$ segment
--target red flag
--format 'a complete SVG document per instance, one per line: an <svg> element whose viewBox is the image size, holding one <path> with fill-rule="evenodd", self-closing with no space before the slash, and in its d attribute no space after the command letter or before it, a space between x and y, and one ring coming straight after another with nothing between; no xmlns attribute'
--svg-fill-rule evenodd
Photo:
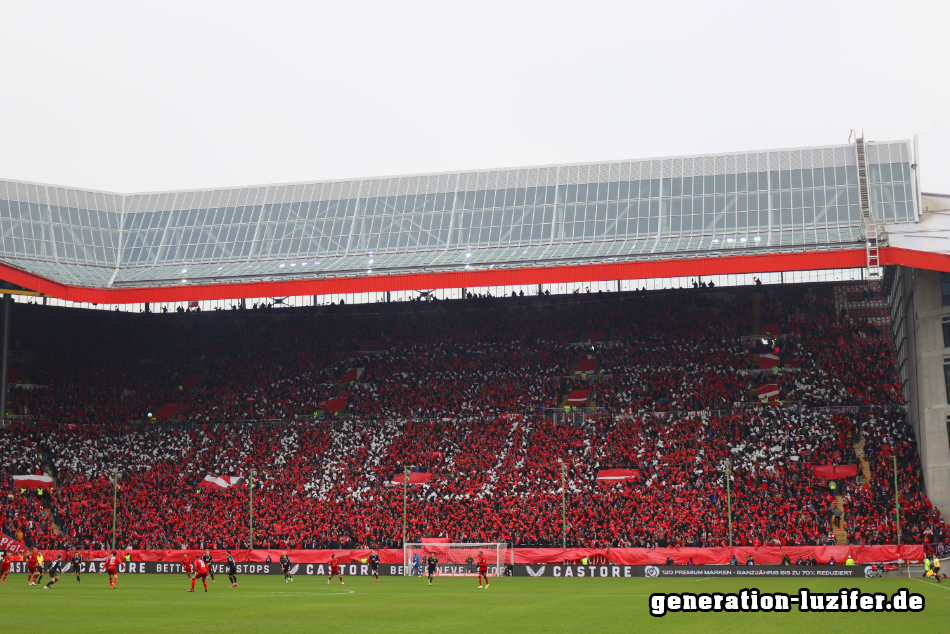
<svg viewBox="0 0 950 634"><path fill-rule="evenodd" d="M581 359L576 363L574 374L579 376L582 372L590 375L594 373L597 367L597 359Z"/></svg>
<svg viewBox="0 0 950 634"><path fill-rule="evenodd" d="M598 471L597 480L600 481L617 481L635 478L639 478L639 471L630 469L608 469Z"/></svg>
<svg viewBox="0 0 950 634"><path fill-rule="evenodd" d="M851 477L857 475L857 465L814 465L814 474L816 477L830 480Z"/></svg>
<svg viewBox="0 0 950 634"><path fill-rule="evenodd" d="M53 481L52 477L43 475L14 475L12 478L15 487L23 489L50 489L53 485Z"/></svg>
<svg viewBox="0 0 950 634"><path fill-rule="evenodd" d="M779 356L774 353L764 353L759 355L759 359L760 369L770 369L779 365Z"/></svg>
<svg viewBox="0 0 950 634"><path fill-rule="evenodd" d="M329 399L326 403L323 411L327 413L336 413L342 410L345 405L347 401L347 397L338 397Z"/></svg>
<svg viewBox="0 0 950 634"><path fill-rule="evenodd" d="M420 484L428 482L431 480L431 473L415 472L410 472L408 482L410 484ZM395 484L403 484L405 479L404 474L398 474L390 481Z"/></svg>
<svg viewBox="0 0 950 634"><path fill-rule="evenodd" d="M222 476L214 474L208 474L198 485L199 488L228 488L238 484L242 478L242 476Z"/></svg>
<svg viewBox="0 0 950 634"><path fill-rule="evenodd" d="M568 405L579 406L585 404L588 398L590 390L572 390L569 394L567 402Z"/></svg>
<svg viewBox="0 0 950 634"><path fill-rule="evenodd" d="M365 368L360 367L358 368L350 368L345 372L341 378L341 383L350 383L357 380L363 373Z"/></svg>
<svg viewBox="0 0 950 634"><path fill-rule="evenodd" d="M779 397L779 388L777 384L767 384L759 387L758 390L758 395L760 400L768 400Z"/></svg>

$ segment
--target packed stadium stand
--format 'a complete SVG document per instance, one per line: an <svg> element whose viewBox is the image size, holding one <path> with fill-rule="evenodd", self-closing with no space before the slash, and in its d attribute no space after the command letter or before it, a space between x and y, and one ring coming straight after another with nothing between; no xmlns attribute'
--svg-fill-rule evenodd
<svg viewBox="0 0 950 634"><path fill-rule="evenodd" d="M901 496L901 541L906 544L943 544L948 530L925 494L916 440L906 419L885 308L865 287L817 284L517 297L157 314L113 313L17 304L13 315L15 348L34 352L14 365L18 385L9 398L15 421L0 433L0 476L47 472L56 480L52 490L7 491L3 500L3 532L42 547L104 547L112 538L113 476L118 473L117 542L122 548L247 547L248 474L254 468L255 545L300 548L401 547L404 486L392 482L406 467L421 475L408 488L408 538L441 537L457 541L504 541L526 547L586 546L590 547L726 545L729 533L725 474L730 473L731 521L736 545L890 544L898 541L894 510L895 479ZM202 485L206 474L245 476L239 485L224 489ZM855 475L818 478L816 467L850 467ZM566 481L567 531L562 537L562 475Z"/></svg>

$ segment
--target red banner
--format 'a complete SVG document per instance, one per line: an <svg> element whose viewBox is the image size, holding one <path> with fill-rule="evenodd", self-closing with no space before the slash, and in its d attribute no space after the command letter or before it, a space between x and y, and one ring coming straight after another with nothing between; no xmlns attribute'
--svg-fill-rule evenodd
<svg viewBox="0 0 950 634"><path fill-rule="evenodd" d="M857 474L857 465L813 465L815 477L831 480L853 477Z"/></svg>
<svg viewBox="0 0 950 634"><path fill-rule="evenodd" d="M780 564L786 554L794 564L799 557L806 558L814 557L819 564L827 564L833 557L838 564L843 564L850 555L856 563L874 563L888 561L922 561L926 552L923 545L848 546L669 548L648 549L638 548L594 549L514 548L515 564L550 564L579 561L584 558L624 565L665 564L669 556L678 565L685 565L691 558L696 565L712 564L727 565L734 554L741 565L745 563L750 555L758 565ZM373 552L369 549L353 550L287 550L288 555L294 563L328 563L334 554L340 563L358 563ZM180 563L184 555L191 559L204 550L122 550L118 552L121 560L127 552L134 561ZM238 563L255 562L278 561L283 550L233 550L232 554ZM403 564L403 553L401 549L378 549L381 564ZM81 551L86 559L103 560L112 554L109 550ZM52 551L43 551L48 560L61 553L67 560L74 551ZM227 553L223 550L212 550L211 554L217 562L227 561Z"/></svg>

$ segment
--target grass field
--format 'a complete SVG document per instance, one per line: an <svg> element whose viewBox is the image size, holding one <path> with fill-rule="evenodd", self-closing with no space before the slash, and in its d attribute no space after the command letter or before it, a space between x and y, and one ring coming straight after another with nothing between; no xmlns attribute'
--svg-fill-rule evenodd
<svg viewBox="0 0 950 634"><path fill-rule="evenodd" d="M380 583L366 577L350 577L344 585L327 585L325 578L299 576L289 585L279 576L243 576L238 588L230 588L225 576L209 586L209 592L187 593L188 583L184 576L158 575L120 575L118 590L110 590L104 574L84 574L81 585L68 573L50 590L26 586L25 574L12 576L0 588L0 623L5 631L24 631L136 633L184 631L215 633L316 631L385 633L390 632L515 632L628 632L645 626L651 632L680 631L729 632L893 632L938 627L950 618L950 581L938 586L934 582L915 579L757 579L589 579L511 578L495 579L488 590L478 590L473 578L437 578L431 587L419 578L383 577ZM676 613L660 618L650 617L648 597L653 592L737 592L752 585L764 592L797 593L801 586L816 592L835 592L844 587L891 594L903 587L925 596L925 609L918 614L801 613L795 607L787 614Z"/></svg>

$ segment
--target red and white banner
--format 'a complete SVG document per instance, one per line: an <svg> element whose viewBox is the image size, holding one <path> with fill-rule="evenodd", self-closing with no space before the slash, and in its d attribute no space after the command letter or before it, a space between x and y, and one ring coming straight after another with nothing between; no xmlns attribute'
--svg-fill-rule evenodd
<svg viewBox="0 0 950 634"><path fill-rule="evenodd" d="M758 396L760 400L768 400L779 397L779 388L777 384L768 384L758 387Z"/></svg>
<svg viewBox="0 0 950 634"><path fill-rule="evenodd" d="M572 390L569 394L567 401L567 405L578 406L584 405L587 402L590 390Z"/></svg>
<svg viewBox="0 0 950 634"><path fill-rule="evenodd" d="M363 373L365 369L364 367L360 367L356 368L350 368L345 372L341 378L341 383L350 383L358 380Z"/></svg>
<svg viewBox="0 0 950 634"><path fill-rule="evenodd" d="M9 554L16 555L27 552L28 548L22 543L1 533L0 534L0 552L6 552Z"/></svg>
<svg viewBox="0 0 950 634"><path fill-rule="evenodd" d="M501 420L513 421L517 421L519 422L523 420L523 414L519 413L501 413L500 416Z"/></svg>
<svg viewBox="0 0 950 634"><path fill-rule="evenodd" d="M22 489L50 489L53 485L53 481L52 477L44 475L12 475L14 487Z"/></svg>
<svg viewBox="0 0 950 634"><path fill-rule="evenodd" d="M600 481L617 481L635 478L639 478L639 470L623 469L607 469L598 471L597 480Z"/></svg>
<svg viewBox="0 0 950 634"><path fill-rule="evenodd" d="M772 353L764 353L759 355L759 365L760 369L770 369L779 365L779 355Z"/></svg>
<svg viewBox="0 0 950 634"><path fill-rule="evenodd" d="M429 482L433 474L421 472L410 472L408 482L410 484L423 484ZM403 474L398 474L390 481L395 484L403 484L405 479Z"/></svg>
<svg viewBox="0 0 950 634"><path fill-rule="evenodd" d="M576 376L584 373L588 375L593 375L596 370L598 362L597 359L579 359L575 367L574 374Z"/></svg>
<svg viewBox="0 0 950 634"><path fill-rule="evenodd" d="M207 474L199 484L199 488L212 488L216 487L221 488L228 488L237 485L243 478L243 476L234 475L232 476L224 476L213 474Z"/></svg>

